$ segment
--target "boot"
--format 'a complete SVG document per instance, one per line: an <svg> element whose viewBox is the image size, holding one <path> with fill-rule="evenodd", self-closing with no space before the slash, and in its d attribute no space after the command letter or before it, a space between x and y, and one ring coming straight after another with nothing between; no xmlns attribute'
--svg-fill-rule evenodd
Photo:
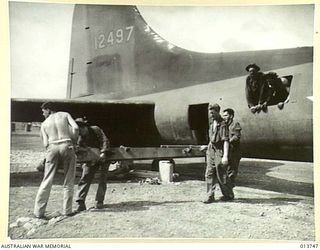
<svg viewBox="0 0 320 250"><path fill-rule="evenodd" d="M86 206L84 202L83 201L79 201L77 202L78 204L76 211L79 212L86 210Z"/></svg>
<svg viewBox="0 0 320 250"><path fill-rule="evenodd" d="M94 209L103 209L104 207L104 203L100 201L98 201L99 202L96 202L94 207L96 208Z"/></svg>
<svg viewBox="0 0 320 250"><path fill-rule="evenodd" d="M207 196L207 198L202 202L205 204L209 204L214 202L215 200L214 196L212 194L211 196Z"/></svg>
<svg viewBox="0 0 320 250"><path fill-rule="evenodd" d="M208 204L213 203L215 201L214 194L213 192L212 194L212 183L207 183L207 196L205 200L204 199L203 203Z"/></svg>

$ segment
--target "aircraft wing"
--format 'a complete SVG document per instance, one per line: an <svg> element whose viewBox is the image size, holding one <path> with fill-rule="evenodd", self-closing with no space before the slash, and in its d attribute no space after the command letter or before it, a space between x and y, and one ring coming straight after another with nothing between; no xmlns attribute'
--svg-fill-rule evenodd
<svg viewBox="0 0 320 250"><path fill-rule="evenodd" d="M89 100L65 99L15 99L11 99L11 122L42 122L44 118L40 107L42 103L49 101L55 103L59 110L69 112L73 118L86 116L90 124L99 126L103 129L110 140L113 146L125 145L132 146L159 146L159 135L155 126L154 113L154 103L142 102L114 101L93 101Z"/></svg>

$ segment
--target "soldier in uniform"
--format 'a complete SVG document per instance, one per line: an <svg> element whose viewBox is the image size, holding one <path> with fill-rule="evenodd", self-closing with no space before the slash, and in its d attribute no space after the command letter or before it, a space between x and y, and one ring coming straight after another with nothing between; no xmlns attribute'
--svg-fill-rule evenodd
<svg viewBox="0 0 320 250"><path fill-rule="evenodd" d="M215 191L217 184L220 186L221 191L224 196L219 199L224 200L230 200L234 199L232 187L227 181L228 151L229 153L229 138L228 129L226 124L222 118L220 114L220 106L217 104L210 104L208 108L209 124L209 142L206 155L207 159L207 164L205 176L207 187L207 194L204 203L208 204L215 201Z"/></svg>
<svg viewBox="0 0 320 250"><path fill-rule="evenodd" d="M223 118L226 123L228 127L229 133L229 164L227 170L227 176L233 187L235 186L235 180L237 176L238 172L238 169L241 157L240 145L241 131L242 129L239 122L234 121L234 110L229 108L223 111Z"/></svg>
<svg viewBox="0 0 320 250"><path fill-rule="evenodd" d="M89 190L91 184L96 172L100 172L98 188L95 199L95 208L100 209L104 207L104 200L107 187L107 183L106 182L109 165L109 162L106 161L106 153L110 148L110 144L108 139L104 133L102 129L97 126L89 126L87 121L82 118L77 118L76 121L79 127L79 134L78 147L79 147L78 151L84 150L88 150L97 149L99 153L98 159L93 159L82 164L82 168L83 170L81 178L78 185L78 191L76 201L78 203L77 212L80 212L86 210L85 200Z"/></svg>

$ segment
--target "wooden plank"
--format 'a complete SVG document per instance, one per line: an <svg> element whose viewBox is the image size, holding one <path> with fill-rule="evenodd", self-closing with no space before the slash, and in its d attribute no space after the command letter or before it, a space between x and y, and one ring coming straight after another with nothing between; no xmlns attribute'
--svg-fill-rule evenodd
<svg viewBox="0 0 320 250"><path fill-rule="evenodd" d="M176 147L178 148L170 147L154 147L134 148L126 147L123 146L111 148L109 152L107 152L107 160L110 161L133 160L162 159L180 158L205 157L205 152L200 151L200 147L196 146L196 147L187 146L185 147ZM77 153L77 162L97 161L99 159L100 151L95 148L80 148Z"/></svg>

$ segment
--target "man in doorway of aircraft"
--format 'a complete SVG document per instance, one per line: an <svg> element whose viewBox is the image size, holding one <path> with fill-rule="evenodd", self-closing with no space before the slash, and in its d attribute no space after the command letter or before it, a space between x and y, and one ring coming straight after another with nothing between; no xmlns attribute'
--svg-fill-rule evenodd
<svg viewBox="0 0 320 250"><path fill-rule="evenodd" d="M235 187L235 180L237 176L238 172L238 169L241 157L240 145L241 131L242 129L239 122L234 121L234 110L229 108L223 111L223 118L226 123L228 127L229 133L229 164L227 170L227 176L228 180L226 180L231 182L232 187Z"/></svg>
<svg viewBox="0 0 320 250"><path fill-rule="evenodd" d="M215 201L215 190L218 183L223 195L220 199L225 201L234 199L232 187L227 181L227 168L228 164L229 144L229 136L227 124L224 121L220 115L220 106L217 104L210 104L208 108L209 124L209 142L206 155L207 159L207 164L205 176L207 187L207 194L206 198L203 202L207 204L211 203Z"/></svg>
<svg viewBox="0 0 320 250"><path fill-rule="evenodd" d="M246 67L246 71L250 72L246 79L246 85L245 89L247 102L250 109L252 113L259 112L262 110L265 112L267 111L267 102L266 100L268 93L267 85L264 78L264 74L260 71L260 67L257 65L253 63L254 64L250 64Z"/></svg>
<svg viewBox="0 0 320 250"><path fill-rule="evenodd" d="M39 188L35 201L34 214L36 218L45 218L45 212L53 182L54 176L60 164L64 170L63 197L63 215L68 216L73 214L72 209L73 195L74 189L75 169L76 159L74 146L78 137L78 126L69 113L65 112L57 112L57 109L54 104L50 102L45 102L41 107L45 120L42 124L40 133L44 146L46 149L44 176Z"/></svg>
<svg viewBox="0 0 320 250"><path fill-rule="evenodd" d="M265 73L265 77L268 88L268 94L267 101L268 105L273 105L277 104L277 106L280 110L283 109L285 103L289 103L290 80L284 77L280 77L274 72L270 72L266 74Z"/></svg>
<svg viewBox="0 0 320 250"><path fill-rule="evenodd" d="M85 200L89 190L91 184L96 172L99 171L100 175L98 187L95 199L95 209L102 209L104 206L104 200L107 187L106 180L109 166L109 162L106 161L106 153L110 148L110 144L108 139L102 129L97 126L90 126L87 121L82 118L77 118L76 121L79 127L79 134L80 134L78 142L79 150L97 150L97 158L86 162L82 164L82 175L78 185L78 191L76 201L78 203L77 212L80 212L86 210Z"/></svg>

